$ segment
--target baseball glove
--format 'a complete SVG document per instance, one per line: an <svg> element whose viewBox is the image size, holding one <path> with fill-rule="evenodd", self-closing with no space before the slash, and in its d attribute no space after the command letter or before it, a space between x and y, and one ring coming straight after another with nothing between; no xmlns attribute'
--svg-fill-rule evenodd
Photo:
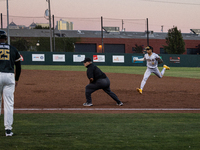
<svg viewBox="0 0 200 150"><path fill-rule="evenodd" d="M155 59L158 61L158 65L159 64L163 63L163 60L159 58Z"/></svg>

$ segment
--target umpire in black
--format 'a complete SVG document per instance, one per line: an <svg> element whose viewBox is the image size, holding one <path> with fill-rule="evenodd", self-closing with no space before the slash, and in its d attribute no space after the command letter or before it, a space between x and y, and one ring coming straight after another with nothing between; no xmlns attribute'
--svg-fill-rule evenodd
<svg viewBox="0 0 200 150"><path fill-rule="evenodd" d="M91 96L91 94L97 90L102 89L111 97L116 101L118 106L122 106L123 104L118 98L110 89L110 81L106 74L101 71L98 67L93 64L91 59L86 57L84 61L81 61L85 64L84 65L87 69L87 76L90 82L86 87L85 89L85 93L87 101L87 102L82 105L85 106L93 106Z"/></svg>

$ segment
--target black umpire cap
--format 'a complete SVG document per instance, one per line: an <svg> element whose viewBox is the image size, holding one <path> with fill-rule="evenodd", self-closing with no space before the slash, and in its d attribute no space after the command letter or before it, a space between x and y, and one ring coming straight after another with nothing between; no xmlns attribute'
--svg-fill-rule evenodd
<svg viewBox="0 0 200 150"><path fill-rule="evenodd" d="M0 30L0 39L6 39L7 37L7 35L5 31L4 30Z"/></svg>
<svg viewBox="0 0 200 150"><path fill-rule="evenodd" d="M81 62L85 63L87 62L91 62L93 61L89 58L85 58L85 60Z"/></svg>

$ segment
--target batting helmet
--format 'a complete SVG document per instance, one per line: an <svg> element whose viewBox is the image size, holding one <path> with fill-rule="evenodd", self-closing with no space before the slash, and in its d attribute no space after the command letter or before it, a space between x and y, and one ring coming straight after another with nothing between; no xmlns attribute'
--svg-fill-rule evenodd
<svg viewBox="0 0 200 150"><path fill-rule="evenodd" d="M7 37L7 35L5 31L4 30L0 30L0 39L6 39Z"/></svg>

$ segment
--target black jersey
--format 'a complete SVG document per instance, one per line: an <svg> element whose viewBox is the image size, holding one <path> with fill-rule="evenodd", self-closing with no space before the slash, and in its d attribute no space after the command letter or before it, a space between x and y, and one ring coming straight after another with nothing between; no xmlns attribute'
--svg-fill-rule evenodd
<svg viewBox="0 0 200 150"><path fill-rule="evenodd" d="M88 68L87 71L87 75L88 79L93 78L95 82L96 81L99 79L100 79L108 77L104 74L106 73L104 73L96 66L92 63L93 64L88 65L87 68Z"/></svg>
<svg viewBox="0 0 200 150"><path fill-rule="evenodd" d="M4 43L0 43L0 72L10 73L14 73L14 68L15 62L20 61L21 59L21 57L17 49L10 45Z"/></svg>

